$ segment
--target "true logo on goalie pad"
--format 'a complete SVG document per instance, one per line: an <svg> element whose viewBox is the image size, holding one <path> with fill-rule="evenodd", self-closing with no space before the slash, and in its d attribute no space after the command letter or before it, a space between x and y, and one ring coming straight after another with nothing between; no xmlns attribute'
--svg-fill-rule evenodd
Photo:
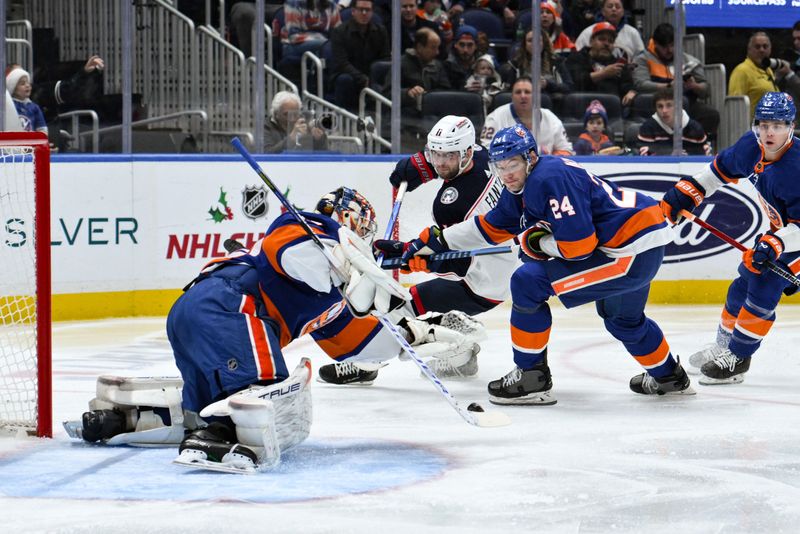
<svg viewBox="0 0 800 534"><path fill-rule="evenodd" d="M255 220L261 217L266 217L269 209L268 200L268 190L263 186L255 186L253 187L246 187L242 192L242 209L245 216L251 219Z"/></svg>
<svg viewBox="0 0 800 534"><path fill-rule="evenodd" d="M258 396L259 398L266 399L271 399L295 393L301 389L302 384L296 382L279 389L270 391Z"/></svg>

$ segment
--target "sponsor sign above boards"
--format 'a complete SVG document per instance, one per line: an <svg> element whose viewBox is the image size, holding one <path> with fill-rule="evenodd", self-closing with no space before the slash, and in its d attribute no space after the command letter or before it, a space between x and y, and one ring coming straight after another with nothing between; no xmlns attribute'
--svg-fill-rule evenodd
<svg viewBox="0 0 800 534"><path fill-rule="evenodd" d="M93 162L90 158L60 161L57 156L52 166L52 220L53 284L55 294L182 288L209 260L225 255L224 240L234 238L251 247L282 211L280 203L243 161L236 157L220 156L187 160L171 158ZM321 196L343 184L357 189L372 202L378 215L379 234L383 233L392 208L392 191L387 179L397 158L380 157L362 161L351 159L299 161L263 161L263 168L297 208L312 209ZM658 280L728 280L734 277L740 254L707 232L687 223L676 228L676 242L669 246ZM582 162L593 174L658 198L682 175L692 175L708 163L702 160L688 162L670 159L626 158L615 160L595 158ZM725 187L703 204L697 213L745 244L767 225L751 186ZM434 181L406 195L400 215L400 236L405 239L414 238L424 227L432 224L431 203L442 182ZM25 248L21 232L31 224L22 214L1 213L0 240L4 254Z"/></svg>
<svg viewBox="0 0 800 534"><path fill-rule="evenodd" d="M687 27L730 27L753 28L790 28L800 17L800 0L682 0L685 10ZM665 0L667 6L672 7L676 4L675 0Z"/></svg>

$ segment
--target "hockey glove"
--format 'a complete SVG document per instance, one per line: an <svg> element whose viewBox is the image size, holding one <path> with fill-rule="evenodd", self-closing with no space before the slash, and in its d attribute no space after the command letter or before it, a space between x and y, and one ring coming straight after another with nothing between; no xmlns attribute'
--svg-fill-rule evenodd
<svg viewBox="0 0 800 534"><path fill-rule="evenodd" d="M401 268L403 273L414 272L429 272L443 274L454 274L460 277L464 277L472 263L472 258L458 258L446 260L433 260L424 256L416 256L409 259L407 269Z"/></svg>
<svg viewBox="0 0 800 534"><path fill-rule="evenodd" d="M543 221L540 221L524 231L519 238L521 249L529 258L540 261L550 260L550 256L543 252L540 245L541 238L553 234L549 224Z"/></svg>
<svg viewBox="0 0 800 534"><path fill-rule="evenodd" d="M703 202L706 193L704 188L692 177L682 179L671 189L667 191L660 202L660 206L665 217L673 225L680 223L683 218L680 214L681 209L691 212Z"/></svg>
<svg viewBox="0 0 800 534"><path fill-rule="evenodd" d="M372 244L373 252L376 257L381 254L383 254L385 258L393 258L400 257L405 251L409 243L397 240L377 239Z"/></svg>
<svg viewBox="0 0 800 534"><path fill-rule="evenodd" d="M412 191L424 183L435 179L437 176L429 162L426 160L423 152L418 152L410 157L399 161L390 176L390 182L396 189L403 181L407 181L407 191Z"/></svg>
<svg viewBox="0 0 800 534"><path fill-rule="evenodd" d="M416 255L425 256L450 250L444 239L441 229L437 226L432 226L423 230L417 239L411 241L402 256L403 264L410 264L410 260Z"/></svg>
<svg viewBox="0 0 800 534"><path fill-rule="evenodd" d="M760 274L766 266L767 262L774 262L782 253L784 249L784 244L782 240L771 232L757 236L755 246L743 253L743 263L745 267L753 273Z"/></svg>

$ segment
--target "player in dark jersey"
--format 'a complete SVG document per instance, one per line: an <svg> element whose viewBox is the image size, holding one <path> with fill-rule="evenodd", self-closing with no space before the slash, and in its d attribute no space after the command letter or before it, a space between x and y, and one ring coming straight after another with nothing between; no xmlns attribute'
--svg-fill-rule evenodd
<svg viewBox="0 0 800 534"><path fill-rule="evenodd" d="M593 175L573 161L553 156L539 156L535 139L523 125L517 124L496 134L488 150L493 171L506 186L496 207L489 212L443 230L426 228L402 256L407 262L417 255L427 255L451 249L467 250L508 241L517 235L527 260L513 274L510 281L512 298L511 337L515 368L505 376L488 384L490 401L499 404L554 404L551 374L546 360L552 319L547 300L555 295L569 308L594 301L606 328L646 371L630 379L630 388L638 394L694 394L685 371L673 356L659 326L644 314L650 283L661 265L665 246L673 238L656 201L640 193L622 190Z"/></svg>
<svg viewBox="0 0 800 534"><path fill-rule="evenodd" d="M476 141L474 126L468 118L450 115L439 120L430 131L424 152L419 152L398 162L389 180L396 188L405 180L409 192L428 182L439 178L442 182L432 208L433 221L440 228L445 228L490 211L497 203L503 188L502 184L489 170L487 152ZM505 254L445 261L432 264L423 260L410 266L410 270L431 272L437 277L410 287L412 301L405 306L405 315L414 317L430 312L445 312L456 310L472 315L488 311L510 297L508 280L519 262L514 254ZM341 364L331 364L320 368L320 378L326 382L340 384L371 384L378 374L376 369L360 369L357 364L346 362ZM457 376L474 376L477 372L476 346L472 354L466 354L461 358L434 358L428 363L439 377ZM403 252L403 243L398 241L377 240L373 246L387 257L398 256Z"/></svg>
<svg viewBox="0 0 800 534"><path fill-rule="evenodd" d="M690 356L690 366L699 367L703 377L698 381L705 385L743 382L743 374L749 369L751 359L774 322L776 309L782 293L793 294L798 288L766 267L766 261L777 262L795 274L800 273L800 183L797 176L800 171L800 139L794 136L796 105L787 93L769 92L762 97L756 106L752 130L746 133L732 146L719 153L708 167L693 177L682 180L663 197L662 204L665 214L671 222L679 222L681 208L691 211L723 185L736 183L741 179L750 180L758 193L760 202L770 223L770 230L756 237L753 248L745 252L736 279L730 284L717 333L717 342Z"/></svg>

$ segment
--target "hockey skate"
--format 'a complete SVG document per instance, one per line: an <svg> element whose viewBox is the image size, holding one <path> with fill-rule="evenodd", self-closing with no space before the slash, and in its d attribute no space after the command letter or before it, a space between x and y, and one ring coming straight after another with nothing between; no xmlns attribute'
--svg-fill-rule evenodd
<svg viewBox="0 0 800 534"><path fill-rule="evenodd" d="M688 360L689 364L687 371L690 374L700 374L700 369L704 364L713 360L727 350L725 346L720 345L717 343L713 343L706 346L699 351L691 355Z"/></svg>
<svg viewBox="0 0 800 534"><path fill-rule="evenodd" d="M631 390L636 393L647 395L693 395L697 393L691 386L690 380L679 361L673 373L664 377L658 378L653 377L647 373L643 373L632 378L629 385Z"/></svg>
<svg viewBox="0 0 800 534"><path fill-rule="evenodd" d="M474 344L471 350L471 353L465 363L458 364L454 365L453 359L445 359L433 358L425 362L438 378L467 378L474 377L478 371L478 366L477 355L480 351L480 345Z"/></svg>
<svg viewBox="0 0 800 534"><path fill-rule="evenodd" d="M320 367L317 380L323 383L327 383L339 385L371 385L377 377L379 370L365 370L358 366L360 365L350 361L346 361L325 365Z"/></svg>
<svg viewBox="0 0 800 534"><path fill-rule="evenodd" d="M531 369L523 370L517 367L500 379L490 382L488 386L489 399L493 404L508 405L553 405L558 401L551 395L552 379L549 368L545 361Z"/></svg>
<svg viewBox="0 0 800 534"><path fill-rule="evenodd" d="M179 456L172 461L176 464L185 467L224 472L234 473L249 474L257 472L258 458L254 451L236 442L235 432L228 426L215 422L202 429L195 430L184 439L179 448Z"/></svg>
<svg viewBox="0 0 800 534"><path fill-rule="evenodd" d="M740 358L733 354L730 350L727 349L714 359L704 364L701 368L701 372L703 376L699 379L699 383L705 385L733 384L743 382L745 373L749 370L751 358Z"/></svg>

